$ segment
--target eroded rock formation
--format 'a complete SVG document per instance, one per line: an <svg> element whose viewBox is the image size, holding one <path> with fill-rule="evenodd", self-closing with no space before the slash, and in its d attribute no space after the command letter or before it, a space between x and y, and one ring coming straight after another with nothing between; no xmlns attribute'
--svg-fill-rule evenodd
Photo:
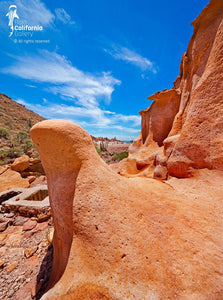
<svg viewBox="0 0 223 300"><path fill-rule="evenodd" d="M198 169L205 168L223 170L223 58L223 2L218 0L211 0L210 2L192 24L195 28L187 50L182 57L180 68L180 74L175 81L172 89L159 92L149 97L154 103L148 108L140 113L142 117L141 135L135 140L130 151L130 156L126 163L121 169L121 173L126 175L135 174L143 176L152 176L155 166L159 165L167 167L169 175L180 177L187 177L191 175L192 168Z"/></svg>
<svg viewBox="0 0 223 300"><path fill-rule="evenodd" d="M219 183L223 178L222 172L215 174L216 196L205 194L198 197L195 189L189 198L174 181L170 185L153 179L143 178L125 178L112 171L100 158L96 152L90 136L80 127L71 122L62 120L42 121L31 129L31 136L39 152L48 180L48 187L55 230L53 241L54 253L54 259L52 275L48 292L40 299L66 299L207 299L213 297L218 300L223 296L222 255L222 223L220 202L223 195ZM202 178L199 187L206 184ZM195 186L195 181L187 186ZM200 197L204 197L202 201L196 201ZM173 188L174 184L178 187Z"/></svg>
<svg viewBox="0 0 223 300"><path fill-rule="evenodd" d="M222 23L223 5L222 1L212 0L194 22L194 32L187 51L182 58L180 73L172 89L163 91L149 97L155 101L150 108L142 112L142 128L140 137L134 141L130 151L130 157L122 164L120 173L128 177L120 176L102 161L96 152L90 136L80 127L69 121L59 120L44 121L34 126L31 131L31 136L38 150L48 181L48 188L55 228L53 240L54 254L53 270L48 290L43 296L41 300L67 299L223 299L223 275L222 204L223 156L222 152L223 106L222 71L223 48ZM146 177L153 176L164 181L168 174L176 176L165 182ZM193 177L181 180L176 177L190 177L193 168Z"/></svg>

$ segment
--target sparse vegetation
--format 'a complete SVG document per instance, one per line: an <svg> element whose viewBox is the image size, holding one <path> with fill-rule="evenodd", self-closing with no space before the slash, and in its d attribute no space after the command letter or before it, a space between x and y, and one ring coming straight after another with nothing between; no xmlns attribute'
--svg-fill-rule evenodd
<svg viewBox="0 0 223 300"><path fill-rule="evenodd" d="M128 153L127 151L119 153L109 153L107 149L108 149L108 143L107 141L105 142L103 141L99 143L100 149L98 148L97 144L95 144L95 148L100 157L107 163L109 164L116 161L117 162L118 162L127 157L128 157Z"/></svg>
<svg viewBox="0 0 223 300"><path fill-rule="evenodd" d="M32 156L38 156L37 152L32 142L31 138L29 134L30 128L36 123L43 120L44 118L27 109L23 106L14 101L8 97L0 93L0 156L0 165L4 165L10 160L25 154L30 150L32 150Z"/></svg>
<svg viewBox="0 0 223 300"><path fill-rule="evenodd" d="M5 128L0 128L0 138L2 138L7 139L9 136L9 131Z"/></svg>
<svg viewBox="0 0 223 300"><path fill-rule="evenodd" d="M119 153L115 153L113 159L115 161L121 161L123 159L128 157L128 152L123 152Z"/></svg>
<svg viewBox="0 0 223 300"><path fill-rule="evenodd" d="M95 144L95 148L97 152L99 155L100 156L101 156L101 152L102 152Z"/></svg>

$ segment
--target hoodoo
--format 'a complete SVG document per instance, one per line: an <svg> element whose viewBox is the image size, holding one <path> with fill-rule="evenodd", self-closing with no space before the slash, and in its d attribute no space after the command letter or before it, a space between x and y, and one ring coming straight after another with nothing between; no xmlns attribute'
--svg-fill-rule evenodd
<svg viewBox="0 0 223 300"><path fill-rule="evenodd" d="M203 203L196 203L167 184L154 179L140 178L126 178L115 173L100 158L96 152L90 136L80 127L71 122L62 120L51 120L38 123L31 129L31 135L38 150L48 179L48 186L53 218L55 226L55 232L53 240L54 260L49 290L41 299L169 299L177 298L192 299L201 299L222 293L223 278L220 272L223 268L222 261L222 218L219 218L219 210L215 210ZM213 205L217 205L217 200L211 199Z"/></svg>

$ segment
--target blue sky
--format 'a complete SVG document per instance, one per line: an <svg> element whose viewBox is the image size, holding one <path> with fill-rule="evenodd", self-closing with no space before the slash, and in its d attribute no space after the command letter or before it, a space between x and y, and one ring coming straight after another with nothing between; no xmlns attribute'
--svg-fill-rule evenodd
<svg viewBox="0 0 223 300"><path fill-rule="evenodd" d="M0 91L46 118L61 118L71 120L85 128L91 135L98 136L116 137L125 140L131 140L137 137L140 131L140 120L139 111L151 105L152 101L146 100L148 96L159 90L172 87L172 83L178 75L181 56L186 50L193 29L190 25L209 1L203 0L173 1L159 0L94 0L70 1L16 0L14 1L0 1L0 80L1 84ZM11 5L16 5L18 18L14 18L14 31L11 37L7 14ZM21 31L15 30L15 25L43 26L43 31ZM28 33L33 36L23 36Z"/></svg>

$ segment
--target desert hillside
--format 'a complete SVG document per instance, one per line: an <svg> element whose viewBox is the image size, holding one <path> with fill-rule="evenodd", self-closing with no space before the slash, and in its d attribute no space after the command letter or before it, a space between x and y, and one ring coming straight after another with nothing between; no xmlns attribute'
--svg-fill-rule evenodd
<svg viewBox="0 0 223 300"><path fill-rule="evenodd" d="M0 93L0 166L8 162L8 160L18 157L26 153L34 147L30 137L29 132L30 128L35 124L45 119L44 118L30 110L29 110L24 106L11 99L11 98L5 95Z"/></svg>
<svg viewBox="0 0 223 300"><path fill-rule="evenodd" d="M31 126L36 123L41 121L45 119L39 115L28 109L23 105L13 100L9 97L8 96L1 93L0 94L0 127L3 127L9 130L12 134L15 133L22 131L27 132L30 127Z"/></svg>

